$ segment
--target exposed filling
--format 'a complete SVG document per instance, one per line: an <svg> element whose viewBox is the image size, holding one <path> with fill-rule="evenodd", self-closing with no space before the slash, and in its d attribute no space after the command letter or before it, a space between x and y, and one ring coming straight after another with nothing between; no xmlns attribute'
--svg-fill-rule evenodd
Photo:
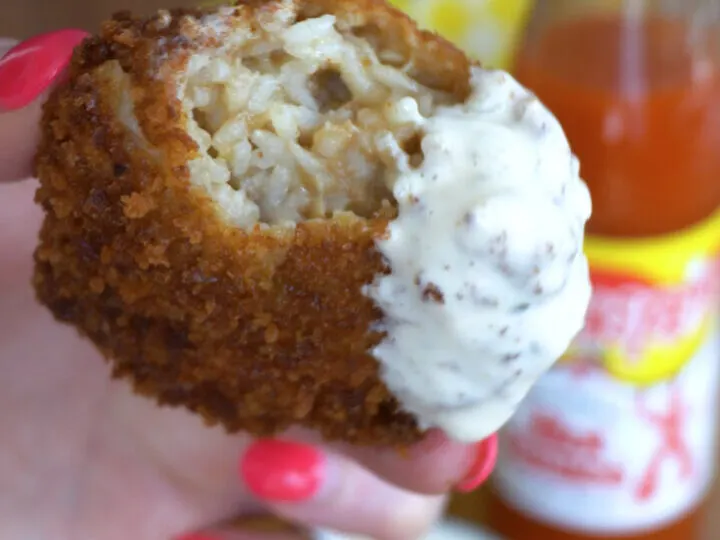
<svg viewBox="0 0 720 540"><path fill-rule="evenodd" d="M506 73L470 68L470 93L463 102L432 90L407 75L403 57L380 48L377 34L345 35L331 15L297 22L290 8L259 16L256 29L229 32L222 48L193 56L183 88L190 131L200 146L201 156L190 164L194 182L205 187L235 226L286 225L348 211L364 217L385 213L393 218L386 236L375 243L391 271L379 275L362 291L382 310L385 338L371 352L380 364L382 379L406 411L413 414L422 428L436 427L466 443L481 440L502 427L540 376L560 357L582 326L590 295L587 261L582 250L584 226L591 212L591 200L561 125L537 99Z"/></svg>
<svg viewBox="0 0 720 540"><path fill-rule="evenodd" d="M420 134L414 120L419 114L430 117L438 105L452 104L453 97L427 88L406 74L401 55L381 48L372 29L365 28L356 35L339 32L331 15L299 21L287 10L261 15L258 30L233 30L231 42L220 49L194 55L190 61L183 91L189 119L188 131L200 145L201 157L190 163L193 181L206 187L234 225L248 228L259 222L270 225L289 224L310 219L331 217L336 212L348 211L362 217L394 214L392 188L398 175L398 164L421 164Z"/></svg>

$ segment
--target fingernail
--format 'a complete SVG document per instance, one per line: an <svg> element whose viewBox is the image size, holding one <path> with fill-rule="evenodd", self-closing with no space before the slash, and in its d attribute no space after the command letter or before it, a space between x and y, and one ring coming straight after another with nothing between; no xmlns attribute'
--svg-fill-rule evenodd
<svg viewBox="0 0 720 540"><path fill-rule="evenodd" d="M311 499L319 490L325 477L326 459L322 453L312 446L286 441L268 439L257 441L247 450L240 464L240 474L250 491L258 498L273 502L301 502Z"/></svg>
<svg viewBox="0 0 720 540"><path fill-rule="evenodd" d="M218 538L209 536L202 534L192 534L188 535L182 536L176 539L177 540L219 540Z"/></svg>
<svg viewBox="0 0 720 540"><path fill-rule="evenodd" d="M495 434L476 445L476 456L472 466L462 481L456 485L455 490L461 493L468 493L473 491L485 482L493 471L497 460L498 450L498 436Z"/></svg>
<svg viewBox="0 0 720 540"><path fill-rule="evenodd" d="M74 48L89 34L79 30L68 29L40 35L20 43L8 51L0 60L0 110L10 111L24 107L40 96L69 64Z"/></svg>

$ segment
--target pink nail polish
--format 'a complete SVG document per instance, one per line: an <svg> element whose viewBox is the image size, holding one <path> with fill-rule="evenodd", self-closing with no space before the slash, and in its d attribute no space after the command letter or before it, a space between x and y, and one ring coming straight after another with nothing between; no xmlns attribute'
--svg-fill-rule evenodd
<svg viewBox="0 0 720 540"><path fill-rule="evenodd" d="M240 464L240 475L251 492L257 497L266 501L288 503L305 501L312 498L319 490L324 479L326 459L324 455L312 446L287 441L273 440L261 440L254 443L247 451Z"/></svg>
<svg viewBox="0 0 720 540"><path fill-rule="evenodd" d="M454 489L461 493L468 493L473 491L485 482L493 471L497 460L498 450L498 436L495 434L476 445L476 457L470 469L463 480Z"/></svg>
<svg viewBox="0 0 720 540"><path fill-rule="evenodd" d="M26 106L36 99L62 72L67 66L71 59L73 51L88 34L82 31L69 29L36 36L17 45L8 51L0 60L0 110L15 110Z"/></svg>

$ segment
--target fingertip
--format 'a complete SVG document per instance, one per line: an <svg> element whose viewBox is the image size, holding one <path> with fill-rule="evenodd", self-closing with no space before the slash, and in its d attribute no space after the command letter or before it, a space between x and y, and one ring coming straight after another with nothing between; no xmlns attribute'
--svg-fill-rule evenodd
<svg viewBox="0 0 720 540"><path fill-rule="evenodd" d="M478 488L487 481L495 467L497 460L499 448L498 435L494 434L476 445L475 444L476 455L473 463L463 479L455 486L455 490L461 493L470 493Z"/></svg>
<svg viewBox="0 0 720 540"><path fill-rule="evenodd" d="M328 463L328 459L325 453L311 445L291 441L271 439L261 439L252 443L241 458L239 468L240 477L244 484L255 497L266 502L281 503L295 503L311 499L320 491L326 478Z"/></svg>
<svg viewBox="0 0 720 540"><path fill-rule="evenodd" d="M274 441L271 447L267 441L258 444L247 453L251 456L243 460L244 479L250 490L272 513L295 523L302 523L308 526L334 529L371 538L420 538L440 515L445 505L445 495L428 496L408 491L387 482L348 457L322 447L314 447L286 441Z"/></svg>
<svg viewBox="0 0 720 540"><path fill-rule="evenodd" d="M49 89L62 75L70 62L74 50L89 34L81 30L68 29L37 36L21 43L5 38L0 38L0 183L26 179L32 176L33 162L40 135L40 121L43 97Z"/></svg>
<svg viewBox="0 0 720 540"><path fill-rule="evenodd" d="M447 493L469 467L472 461L470 447L451 440L439 431L434 430L427 433L423 440L409 448L404 449L388 448L348 448L347 452L374 473L401 488L428 495Z"/></svg>
<svg viewBox="0 0 720 540"><path fill-rule="evenodd" d="M479 462L486 463L485 447L482 443L478 444L462 443L451 439L439 430L430 430L420 442L404 450L391 449L347 448L347 454L355 458L374 473L404 489L427 495L436 495L448 493L460 485L465 487L469 485L468 477L471 473L476 479L479 473L485 473L494 466L494 456L490 466L480 467ZM482 461L479 456L482 449Z"/></svg>
<svg viewBox="0 0 720 540"><path fill-rule="evenodd" d="M85 31L74 29L66 29L36 36L12 46L0 57L0 111L7 112L24 108L32 103L51 86L54 81L63 73L70 62L74 49L89 35Z"/></svg>

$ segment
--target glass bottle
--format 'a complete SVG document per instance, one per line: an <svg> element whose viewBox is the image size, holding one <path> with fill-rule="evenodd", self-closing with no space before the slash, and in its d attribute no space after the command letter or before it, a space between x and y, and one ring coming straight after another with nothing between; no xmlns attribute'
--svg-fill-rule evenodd
<svg viewBox="0 0 720 540"><path fill-rule="evenodd" d="M688 540L699 537L703 502L714 477L715 427L718 421L718 366L720 362L720 62L720 0L539 0L530 18L516 61L516 76L556 114L563 125L593 196L594 214L589 224L586 248L591 265L594 294L585 329L559 364L544 378L503 431L500 461L492 483L488 515L494 529L510 540L574 540L600 538L635 540Z"/></svg>
<svg viewBox="0 0 720 540"><path fill-rule="evenodd" d="M485 65L495 68L506 69L512 57L518 37L533 0L391 0L392 4L408 13L422 27L437 32L460 47L473 57L478 59Z"/></svg>

